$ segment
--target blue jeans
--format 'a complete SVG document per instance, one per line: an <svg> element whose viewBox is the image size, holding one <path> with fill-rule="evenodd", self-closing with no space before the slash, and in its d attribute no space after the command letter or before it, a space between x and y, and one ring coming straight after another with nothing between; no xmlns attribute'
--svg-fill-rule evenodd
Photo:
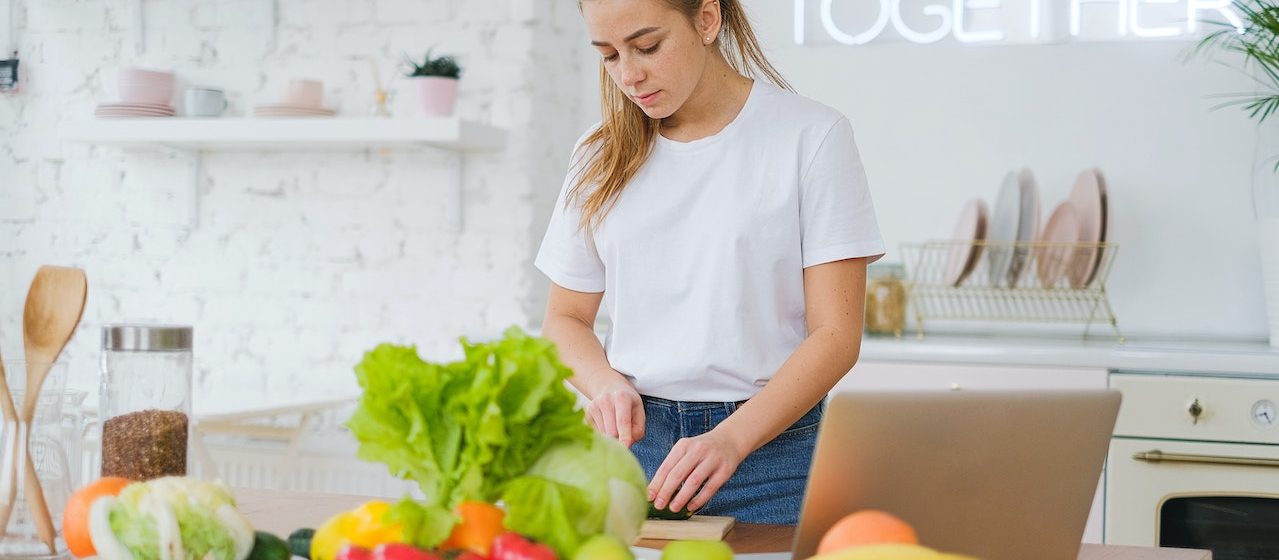
<svg viewBox="0 0 1279 560"><path fill-rule="evenodd" d="M727 515L747 523L782 524L797 525L820 422L824 414L825 404L821 402L778 436L748 456L729 480L699 512L706 515ZM678 439L705 434L738 408L741 403L703 402L682 402L644 396L646 425L644 438L632 446L632 451L640 461L650 481Z"/></svg>

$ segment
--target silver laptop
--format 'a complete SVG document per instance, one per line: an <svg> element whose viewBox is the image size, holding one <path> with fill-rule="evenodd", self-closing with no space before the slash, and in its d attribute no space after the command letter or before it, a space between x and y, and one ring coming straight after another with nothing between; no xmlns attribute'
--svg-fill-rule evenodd
<svg viewBox="0 0 1279 560"><path fill-rule="evenodd" d="M869 508L884 510L904 519L917 530L921 544L944 552L965 554L988 560L1076 560L1121 400L1117 390L1071 391L852 392L832 395L820 432L800 520L791 552L736 555L741 560L783 560L812 557L824 532L847 513ZM637 558L659 558L660 551L642 550Z"/></svg>

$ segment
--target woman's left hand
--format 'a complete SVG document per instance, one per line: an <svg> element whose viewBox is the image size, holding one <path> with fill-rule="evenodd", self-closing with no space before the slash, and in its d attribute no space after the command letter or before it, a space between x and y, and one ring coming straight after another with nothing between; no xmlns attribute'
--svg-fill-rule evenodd
<svg viewBox="0 0 1279 560"><path fill-rule="evenodd" d="M697 510L704 506L728 480L744 459L744 454L722 433L713 430L702 435L678 440L654 476L648 487L649 498L657 508L678 511L685 509Z"/></svg>

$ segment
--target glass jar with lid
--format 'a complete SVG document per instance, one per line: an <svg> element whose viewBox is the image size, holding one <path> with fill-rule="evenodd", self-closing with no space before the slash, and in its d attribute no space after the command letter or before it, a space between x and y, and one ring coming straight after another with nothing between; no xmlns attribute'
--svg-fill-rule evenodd
<svg viewBox="0 0 1279 560"><path fill-rule="evenodd" d="M168 476L181 476L187 473L192 395L192 330L191 326L121 324L103 326L99 412L102 450L101 475L122 477L139 481Z"/></svg>
<svg viewBox="0 0 1279 560"><path fill-rule="evenodd" d="M868 278L866 292L865 329L868 333L887 334L900 338L906 325L907 295L904 266L899 263L877 263L870 266L867 273Z"/></svg>

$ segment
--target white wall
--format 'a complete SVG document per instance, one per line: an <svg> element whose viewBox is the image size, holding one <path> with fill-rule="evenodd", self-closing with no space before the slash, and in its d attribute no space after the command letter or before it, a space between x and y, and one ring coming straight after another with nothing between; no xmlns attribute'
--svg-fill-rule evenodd
<svg viewBox="0 0 1279 560"><path fill-rule="evenodd" d="M1036 174L1045 203L1044 217L1066 196L1079 170L1096 165L1104 171L1110 190L1113 240L1121 245L1108 286L1124 334L1199 337L1264 337L1266 330L1250 191L1255 129L1240 110L1211 110L1215 94L1253 91L1252 82L1231 68L1201 59L1182 61L1190 42L1088 42L1019 46L961 45L949 40L927 46L890 39L860 47L793 44L792 2L783 0L745 1L771 59L801 93L840 109L855 126L885 238L893 254L901 243L948 237L965 199L980 196L992 204L1005 171L1028 165ZM592 72L583 72L583 94L582 127L598 119L597 82Z"/></svg>
<svg viewBox="0 0 1279 560"><path fill-rule="evenodd" d="M456 356L458 335L492 336L511 324L529 325L544 287L530 265L576 132L573 120L577 82L576 8L559 0L470 1L466 0L278 0L278 22L273 24L272 1L146 0L146 52L135 53L128 0L15 0L25 80L22 94L0 97L0 345L7 358L20 358L22 300L37 265L51 263L84 267L91 283L84 323L67 351L74 386L93 387L102 323L141 320L194 324L199 404L210 407L312 397L355 387L351 367L378 341L417 343L425 355ZM115 68L134 63L176 70L184 82L224 87L233 94L232 114L242 115L254 100L273 99L288 77L316 77L326 82L326 100L346 116L368 115L372 90L366 56L381 62L384 79L404 52L417 56L428 47L459 55L464 67L458 114L509 129L509 146L502 152L468 158L460 217L452 155L426 150L363 153L207 154L199 178L199 224L187 228L193 160L185 154L137 153L60 143L57 124L91 115L96 102L115 100ZM397 79L397 116L412 116L413 90Z"/></svg>

